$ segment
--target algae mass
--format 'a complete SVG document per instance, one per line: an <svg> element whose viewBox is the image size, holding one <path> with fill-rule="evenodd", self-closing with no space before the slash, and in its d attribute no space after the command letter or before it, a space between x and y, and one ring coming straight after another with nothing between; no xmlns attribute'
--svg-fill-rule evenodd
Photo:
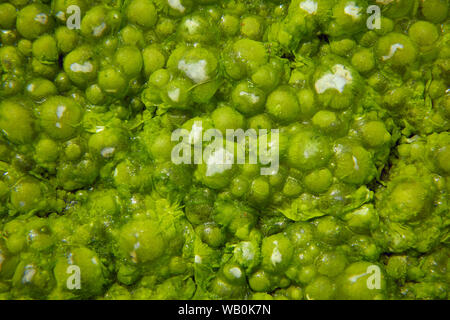
<svg viewBox="0 0 450 320"><path fill-rule="evenodd" d="M0 0L0 174L0 299L448 299L449 279L450 105L450 22L446 0ZM206 147L213 141L199 138L209 129L216 129L226 141L226 130L253 130L266 133L257 137L256 163L217 164L214 159L239 148L249 154L252 141L237 140L201 163L174 163L172 151L179 142L171 134L178 129L188 130L187 148ZM260 147L277 148L280 166L270 174L260 174L268 166ZM270 130L278 130L276 146Z"/></svg>

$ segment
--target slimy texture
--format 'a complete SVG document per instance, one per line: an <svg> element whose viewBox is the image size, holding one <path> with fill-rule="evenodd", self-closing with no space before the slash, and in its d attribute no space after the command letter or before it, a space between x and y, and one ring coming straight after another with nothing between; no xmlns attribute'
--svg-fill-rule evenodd
<svg viewBox="0 0 450 320"><path fill-rule="evenodd" d="M450 40L447 0L148 0L105 1L70 0L28 1L2 0L0 10L0 299L449 299L450 164ZM180 141L172 141L173 131L185 129L184 151L192 147L192 164L174 164L171 152ZM228 129L257 132L249 139L207 149L221 141L205 138L205 132L220 132L224 141ZM369 30L367 7L378 5L381 12L380 29ZM232 151L243 150L259 163L237 163ZM280 159L273 171L263 152L276 149ZM212 151L202 161L198 149ZM76 275L79 269L79 286L70 286ZM279 130L275 147L272 130Z"/></svg>

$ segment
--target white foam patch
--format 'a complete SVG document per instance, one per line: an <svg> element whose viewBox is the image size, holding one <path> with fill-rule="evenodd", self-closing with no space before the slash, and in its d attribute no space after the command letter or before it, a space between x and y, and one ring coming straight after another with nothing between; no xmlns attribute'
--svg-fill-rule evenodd
<svg viewBox="0 0 450 320"><path fill-rule="evenodd" d="M242 274L241 270L239 268L235 267L234 267L229 270L232 275L236 278L241 278Z"/></svg>
<svg viewBox="0 0 450 320"><path fill-rule="evenodd" d="M301 9L309 13L310 14L315 14L317 11L318 5L316 1L310 0L306 0L302 2L301 1L300 5L299 5Z"/></svg>
<svg viewBox="0 0 450 320"><path fill-rule="evenodd" d="M63 115L66 109L66 107L64 106L58 106L56 112L57 118L60 119Z"/></svg>
<svg viewBox="0 0 450 320"><path fill-rule="evenodd" d="M351 2L344 8L344 12L348 15L352 16L352 17L354 20L359 19L360 15L361 8L356 5L355 2Z"/></svg>
<svg viewBox="0 0 450 320"><path fill-rule="evenodd" d="M200 264L202 263L202 259L199 255L195 255L194 261L196 264Z"/></svg>
<svg viewBox="0 0 450 320"><path fill-rule="evenodd" d="M189 134L189 142L190 144L194 144L202 140L202 133L203 129L201 121L195 121L193 125Z"/></svg>
<svg viewBox="0 0 450 320"><path fill-rule="evenodd" d="M222 173L227 170L231 169L234 157L233 154L223 148L220 148L211 153L210 157L206 161L207 168L206 172L206 176L211 176L218 173Z"/></svg>
<svg viewBox="0 0 450 320"><path fill-rule="evenodd" d="M274 241L275 246L272 252L271 259L272 264L275 265L281 262L282 260L282 255L278 248L278 241Z"/></svg>
<svg viewBox="0 0 450 320"><path fill-rule="evenodd" d="M242 245L241 249L242 251L242 257L248 261L253 260L254 258L254 252L252 249L252 244L249 242L243 242Z"/></svg>
<svg viewBox="0 0 450 320"><path fill-rule="evenodd" d="M59 11L59 12L55 14L56 17L61 20L65 20L66 19L65 14L63 11Z"/></svg>
<svg viewBox="0 0 450 320"><path fill-rule="evenodd" d="M355 283L359 280L358 279L363 277L367 275L367 273L364 273L350 277L349 278L349 279L351 283Z"/></svg>
<svg viewBox="0 0 450 320"><path fill-rule="evenodd" d="M187 9L181 4L180 0L168 0L168 3L170 7L178 11L182 13Z"/></svg>
<svg viewBox="0 0 450 320"><path fill-rule="evenodd" d="M387 56L383 56L382 58L384 62L385 61L391 59L393 57L397 50L405 48L404 47L402 44L398 43L391 45L389 54Z"/></svg>
<svg viewBox="0 0 450 320"><path fill-rule="evenodd" d="M32 265L29 265L25 266L25 269L21 280L23 284L31 282L33 278L36 273L36 271Z"/></svg>
<svg viewBox="0 0 450 320"><path fill-rule="evenodd" d="M180 89L178 88L175 89L170 91L169 90L168 95L169 97L172 101L177 102L179 101L180 91Z"/></svg>
<svg viewBox="0 0 450 320"><path fill-rule="evenodd" d="M35 16L34 20L42 24L46 24L48 22L48 18L47 14L43 13L40 13Z"/></svg>
<svg viewBox="0 0 450 320"><path fill-rule="evenodd" d="M257 104L255 103L259 102L260 99L261 98L253 93L249 93L244 91L242 91L238 94L241 96L245 96L249 97L250 101L254 104Z"/></svg>
<svg viewBox="0 0 450 320"><path fill-rule="evenodd" d="M29 91L33 91L35 89L35 85L31 83L27 85L27 90Z"/></svg>
<svg viewBox="0 0 450 320"><path fill-rule="evenodd" d="M31 230L28 234L28 239L31 241L33 241L38 235L36 231L35 230Z"/></svg>
<svg viewBox="0 0 450 320"><path fill-rule="evenodd" d="M349 70L347 70L342 64L337 64L332 67L332 73L327 73L318 80L316 81L315 85L316 91L320 94L324 92L329 89L335 89L342 93L346 85L352 81L352 76Z"/></svg>
<svg viewBox="0 0 450 320"><path fill-rule="evenodd" d="M115 148L113 147L106 147L102 149L101 152L100 152L103 157L108 158L112 156L115 150Z"/></svg>
<svg viewBox="0 0 450 320"><path fill-rule="evenodd" d="M76 63L72 63L70 67L70 70L74 72L91 72L93 69L93 65L88 61L87 61L82 64Z"/></svg>
<svg viewBox="0 0 450 320"><path fill-rule="evenodd" d="M357 158L354 156L352 156L353 163L354 167L355 170L359 170L359 166Z"/></svg>
<svg viewBox="0 0 450 320"><path fill-rule="evenodd" d="M184 59L179 61L178 65L178 69L182 71L192 80L196 83L199 83L204 82L209 79L208 74L207 76L206 67L207 64L206 60L200 60L196 62L192 63L187 63Z"/></svg>
<svg viewBox="0 0 450 320"><path fill-rule="evenodd" d="M185 24L188 30L191 34L196 32L197 28L200 26L198 22L192 19L187 19L185 22Z"/></svg>
<svg viewBox="0 0 450 320"><path fill-rule="evenodd" d="M92 34L96 37L100 36L106 28L106 25L103 21L100 25L94 28Z"/></svg>

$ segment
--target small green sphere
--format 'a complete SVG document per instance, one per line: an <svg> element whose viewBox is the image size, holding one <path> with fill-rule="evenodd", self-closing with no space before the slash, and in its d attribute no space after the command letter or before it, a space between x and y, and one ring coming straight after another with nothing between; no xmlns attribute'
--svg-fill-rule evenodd
<svg viewBox="0 0 450 320"><path fill-rule="evenodd" d="M428 46L433 44L439 38L439 34L437 28L432 23L425 21L418 21L411 26L408 31L409 37L420 46Z"/></svg>
<svg viewBox="0 0 450 320"><path fill-rule="evenodd" d="M137 47L131 46L124 46L117 49L114 59L117 66L119 66L127 76L132 77L137 77L140 73L143 66L143 62L142 55L140 51Z"/></svg>
<svg viewBox="0 0 450 320"><path fill-rule="evenodd" d="M328 141L328 139L320 134L309 131L299 133L293 138L288 150L288 160L291 165L292 166L301 170L309 170L325 166L328 162L331 156L331 147Z"/></svg>
<svg viewBox="0 0 450 320"><path fill-rule="evenodd" d="M387 130L383 122L379 121L370 121L362 126L361 131L363 140L368 146L373 147L378 147L386 144L391 141L391 136Z"/></svg>
<svg viewBox="0 0 450 320"><path fill-rule="evenodd" d="M25 104L11 100L3 100L0 104L0 129L10 141L20 144L31 142L35 137L35 130L34 121L31 109L31 107Z"/></svg>
<svg viewBox="0 0 450 320"><path fill-rule="evenodd" d="M311 172L310 174L305 177L304 182L306 187L313 193L318 194L324 192L328 190L332 183L332 178L333 178L332 174L329 170L325 168L326 169L322 169Z"/></svg>
<svg viewBox="0 0 450 320"><path fill-rule="evenodd" d="M252 290L258 292L264 292L269 291L271 287L270 276L266 272L262 270L259 270L250 275L249 280L249 285Z"/></svg>
<svg viewBox="0 0 450 320"><path fill-rule="evenodd" d="M142 220L144 221L135 220L124 225L121 230L118 240L119 247L124 258L135 264L150 262L160 257L164 252L166 245L164 239L163 239L157 223L151 220Z"/></svg>
<svg viewBox="0 0 450 320"><path fill-rule="evenodd" d="M41 62L46 64L53 63L57 62L59 55L56 41L54 37L50 35L43 35L33 42L32 51L33 57L37 59Z"/></svg>
<svg viewBox="0 0 450 320"><path fill-rule="evenodd" d="M241 20L241 32L244 37L254 40L260 40L261 37L263 33L263 29L261 21L259 17L255 16L248 16Z"/></svg>
<svg viewBox="0 0 450 320"><path fill-rule="evenodd" d="M264 109L265 99L265 95L264 91L260 89L255 87L251 82L247 81L243 81L238 84L233 90L232 95L232 101L235 103L237 110L247 115L250 115L260 113Z"/></svg>
<svg viewBox="0 0 450 320"><path fill-rule="evenodd" d="M80 125L82 113L81 107L71 98L60 96L54 96L46 100L42 105L40 115L40 123L45 132L51 137L58 140L65 140L73 136L77 131L77 129Z"/></svg>
<svg viewBox="0 0 450 320"><path fill-rule="evenodd" d="M24 37L30 40L36 39L41 35L51 30L53 23L53 19L50 13L50 9L46 5L39 3L34 3L27 6L20 10L17 16L16 27L19 33Z"/></svg>
<svg viewBox="0 0 450 320"><path fill-rule="evenodd" d="M369 49L361 49L354 54L351 61L353 66L360 72L362 72L362 73L371 71L375 66L375 62L373 54L371 50Z"/></svg>
<svg viewBox="0 0 450 320"><path fill-rule="evenodd" d="M98 75L98 84L101 89L106 93L113 96L118 96L118 97L122 96L126 93L127 87L127 80L125 76L121 72L115 68L110 67L106 69L99 72Z"/></svg>
<svg viewBox="0 0 450 320"><path fill-rule="evenodd" d="M21 213L25 213L29 211L37 208L39 203L42 199L42 193L41 188L39 182L34 179L29 179L16 185L11 191L10 197L12 206Z"/></svg>
<svg viewBox="0 0 450 320"><path fill-rule="evenodd" d="M148 77L154 72L157 70L161 69L165 66L166 60L166 58L162 51L158 47L154 46L147 46L142 52L142 57L144 68L145 75Z"/></svg>
<svg viewBox="0 0 450 320"><path fill-rule="evenodd" d="M156 9L151 0L132 0L127 8L127 15L128 21L137 25L144 28L150 28L154 26L157 20L157 14Z"/></svg>
<svg viewBox="0 0 450 320"><path fill-rule="evenodd" d="M211 117L214 123L214 127L222 132L223 135L225 135L227 129L243 129L244 127L245 120L244 116L239 113L239 112L228 106L223 106L214 110Z"/></svg>
<svg viewBox="0 0 450 320"><path fill-rule="evenodd" d="M433 23L439 23L443 22L446 18L448 14L449 4L447 0L421 0L420 3L421 11L424 17L429 21Z"/></svg>
<svg viewBox="0 0 450 320"><path fill-rule="evenodd" d="M305 288L305 295L308 300L329 300L334 298L335 292L335 288L333 284L329 278L325 276L319 276Z"/></svg>
<svg viewBox="0 0 450 320"><path fill-rule="evenodd" d="M8 3L1 3L0 6L0 27L1 29L5 29L7 30L12 29L15 24L17 14L16 9L12 4Z"/></svg>
<svg viewBox="0 0 450 320"><path fill-rule="evenodd" d="M292 122L298 119L300 115L300 109L298 101L296 96L294 92L291 88L286 86L283 86L278 88L269 95L267 99L266 106L266 110L275 120L283 123L287 123Z"/></svg>
<svg viewBox="0 0 450 320"><path fill-rule="evenodd" d="M59 92L58 91L54 83L47 79L41 78L35 78L32 80L26 85L25 90L27 94L35 100L37 101L41 101L41 100L57 94Z"/></svg>
<svg viewBox="0 0 450 320"><path fill-rule="evenodd" d="M107 22L107 13L108 13L106 8L100 5L93 7L86 12L81 22L81 27L80 32L81 30L82 35L88 38L96 39L100 38L104 36L109 32L110 28Z"/></svg>
<svg viewBox="0 0 450 320"><path fill-rule="evenodd" d="M62 26L55 30L55 37L57 44L58 49L63 53L66 54L72 51L77 45L79 40L79 36L77 32L64 26Z"/></svg>
<svg viewBox="0 0 450 320"><path fill-rule="evenodd" d="M409 65L415 61L417 56L417 50L409 37L403 34L393 32L379 39L376 48L376 52L379 60L384 63L385 62L389 63L395 66L405 66Z"/></svg>
<svg viewBox="0 0 450 320"><path fill-rule="evenodd" d="M84 45L77 48L65 56L63 64L64 70L72 82L79 87L84 88L91 82L97 79L98 64L93 48L90 46Z"/></svg>

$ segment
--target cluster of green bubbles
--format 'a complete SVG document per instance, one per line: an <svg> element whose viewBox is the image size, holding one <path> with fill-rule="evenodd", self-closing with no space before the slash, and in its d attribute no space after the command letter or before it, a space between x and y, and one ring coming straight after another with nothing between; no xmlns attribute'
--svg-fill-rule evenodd
<svg viewBox="0 0 450 320"><path fill-rule="evenodd" d="M0 299L448 299L449 279L450 173L450 26L448 0L252 0L0 0ZM213 128L225 134L228 129L265 129L267 148L277 148L280 166L269 175L261 175L262 163L216 164L215 157L231 150L218 150L200 163L174 164L172 133L179 128L192 132L186 144L207 146L211 141L197 141L204 131ZM232 150L242 147L249 154L249 142L231 141ZM278 145L272 143L271 129L279 130ZM372 16L369 6L378 8L381 16Z"/></svg>

